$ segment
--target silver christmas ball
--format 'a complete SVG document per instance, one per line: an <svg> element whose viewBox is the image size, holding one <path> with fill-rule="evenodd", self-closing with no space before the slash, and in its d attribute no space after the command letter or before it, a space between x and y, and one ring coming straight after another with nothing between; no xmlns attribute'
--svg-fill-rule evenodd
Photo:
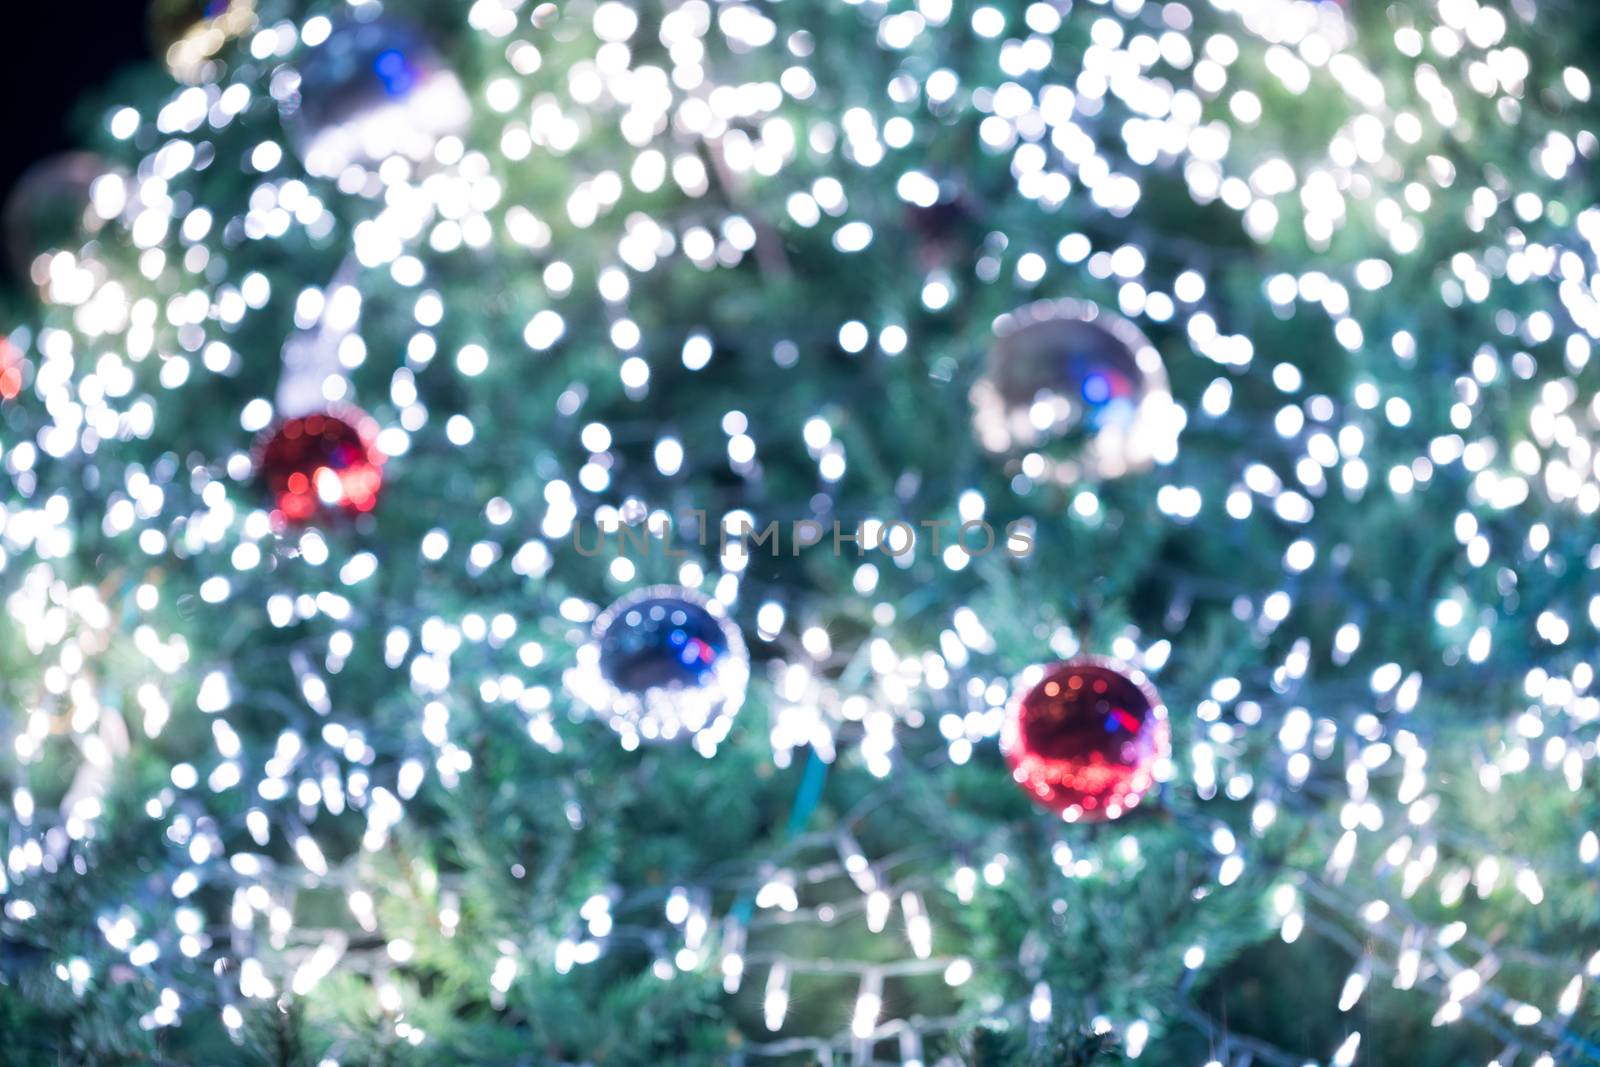
<svg viewBox="0 0 1600 1067"><path fill-rule="evenodd" d="M675 586L656 586L637 591L617 601L594 622L590 643L580 655L580 666L568 675L568 684L575 694L608 721L630 747L641 742L690 737L698 751L709 756L728 734L745 697L750 673L748 652L740 632L719 603L689 589Z"/></svg>
<svg viewBox="0 0 1600 1067"><path fill-rule="evenodd" d="M997 318L985 372L971 390L976 438L985 449L997 454L1038 451L1050 480L1068 483L1084 478L1113 478L1172 459L1185 417L1171 397L1167 375L1158 351L1132 323L1089 302L1066 299L1029 304Z"/></svg>
<svg viewBox="0 0 1600 1067"><path fill-rule="evenodd" d="M75 151L49 157L31 166L18 181L4 205L4 227L6 251L14 275L44 285L48 276L40 274L41 255L62 251L75 252L98 233L110 217L116 217L126 201L126 183L121 171L102 157L91 152Z"/></svg>
<svg viewBox="0 0 1600 1067"><path fill-rule="evenodd" d="M373 166L396 154L418 161L428 157L442 138L464 132L471 118L470 104L456 75L445 67L439 53L417 28L395 19L382 17L368 21L348 21L337 25L326 40L311 50L299 65L299 90L284 102L284 118L292 143L310 174L333 178L352 165Z"/></svg>

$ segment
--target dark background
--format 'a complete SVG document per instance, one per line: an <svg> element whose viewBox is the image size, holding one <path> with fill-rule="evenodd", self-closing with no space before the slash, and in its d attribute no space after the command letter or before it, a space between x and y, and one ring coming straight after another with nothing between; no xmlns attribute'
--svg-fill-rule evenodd
<svg viewBox="0 0 1600 1067"><path fill-rule="evenodd" d="M75 111L96 98L96 93L117 70L140 62L152 62L146 20L147 0L14 0L4 6L9 43L7 60L0 64L1 113L0 124L0 198L8 194L17 177L34 161L80 142L68 122Z"/></svg>

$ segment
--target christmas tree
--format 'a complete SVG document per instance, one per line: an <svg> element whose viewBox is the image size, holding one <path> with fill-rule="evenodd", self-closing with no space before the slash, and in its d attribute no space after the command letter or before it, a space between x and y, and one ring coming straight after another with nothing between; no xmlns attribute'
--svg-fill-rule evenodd
<svg viewBox="0 0 1600 1067"><path fill-rule="evenodd" d="M7 1064L768 1064L1549 1065L1599 1063L1595 637L1600 628L1600 400L1589 356L1600 331L1600 221L1584 7L1552 1L1064 0L957 5L947 0L475 0L232 0L159 6L163 63L121 78L76 154L36 171L5 216L17 277L0 354L0 813L0 1030Z"/></svg>

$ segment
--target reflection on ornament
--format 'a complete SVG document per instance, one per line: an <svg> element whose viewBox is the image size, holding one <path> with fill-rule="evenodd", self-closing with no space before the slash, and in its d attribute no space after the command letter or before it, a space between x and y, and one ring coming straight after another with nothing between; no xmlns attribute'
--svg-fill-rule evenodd
<svg viewBox="0 0 1600 1067"><path fill-rule="evenodd" d="M76 151L52 156L33 165L20 178L6 202L4 216L6 252L16 277L31 280L42 287L51 283L49 253L76 252L102 228L106 221L119 215L126 201L126 183L120 171L96 153ZM77 267L75 257L70 265L62 264L63 271ZM77 303L69 299L56 302Z"/></svg>
<svg viewBox="0 0 1600 1067"><path fill-rule="evenodd" d="M630 749L640 742L691 736L697 750L708 757L727 736L745 698L749 677L748 652L738 627L728 619L721 604L687 588L658 585L627 595L609 608L594 622L591 641L580 653L579 666L568 673L567 684L576 697L604 716Z"/></svg>
<svg viewBox="0 0 1600 1067"><path fill-rule="evenodd" d="M1165 708L1152 685L1137 669L1108 657L1082 657L1046 667L1042 678L1030 686L1021 685L1006 718L1001 743L1015 781L1038 803L1071 821L1100 821L1116 818L1139 803L1155 782L1156 769L1170 757L1170 731Z"/></svg>
<svg viewBox="0 0 1600 1067"><path fill-rule="evenodd" d="M163 57L169 70L181 82L196 83L205 80L211 73L212 60L228 42L254 29L257 23L256 0L155 0L150 10L150 34L156 56Z"/></svg>
<svg viewBox="0 0 1600 1067"><path fill-rule="evenodd" d="M307 523L320 514L363 514L375 508L382 484L383 457L375 445L376 427L372 419L352 409L287 419L268 432L258 446L254 468L274 500L274 519L282 523Z"/></svg>
<svg viewBox="0 0 1600 1067"><path fill-rule="evenodd" d="M335 28L326 41L310 51L301 62L299 90L285 105L285 123L309 174L333 178L353 164L373 166L396 154L415 160L425 159L443 137L463 133L470 119L470 104L456 75L444 67L439 54L416 28L396 20L380 18L365 22L348 21Z"/></svg>
<svg viewBox="0 0 1600 1067"><path fill-rule="evenodd" d="M1048 479L1068 484L1081 478L1113 478L1173 459L1185 417L1171 397L1166 371L1157 350L1133 324L1086 301L1062 300L1030 304L998 318L984 376L973 386L974 430L984 449L1001 454L1039 449Z"/></svg>

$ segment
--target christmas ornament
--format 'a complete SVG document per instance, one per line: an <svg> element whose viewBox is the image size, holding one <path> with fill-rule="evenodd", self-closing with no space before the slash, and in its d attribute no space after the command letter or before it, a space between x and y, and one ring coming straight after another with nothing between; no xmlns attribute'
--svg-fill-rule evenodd
<svg viewBox="0 0 1600 1067"><path fill-rule="evenodd" d="M382 483L383 456L375 446L376 427L371 419L358 411L346 410L286 419L269 431L257 450L255 469L273 498L275 519L291 523L307 523L320 512L358 514L369 512L376 506Z"/></svg>
<svg viewBox="0 0 1600 1067"><path fill-rule="evenodd" d="M569 681L579 697L606 717L629 745L641 740L666 740L690 735L701 752L709 756L728 733L744 699L749 677L748 653L739 629L729 620L720 604L692 590L673 586L655 586L630 594L609 607L593 624L592 642L581 658L582 665Z"/></svg>
<svg viewBox="0 0 1600 1067"><path fill-rule="evenodd" d="M954 180L936 181L930 178L912 182L902 181L902 194L907 200L904 217L907 230L916 237L918 257L924 271L948 266L978 246L980 231L980 217L973 200L960 182Z"/></svg>
<svg viewBox="0 0 1600 1067"><path fill-rule="evenodd" d="M1082 477L1113 478L1173 458L1184 415L1171 398L1166 372L1157 350L1133 324L1086 301L1063 300L1034 303L1001 316L994 325L995 338L984 375L971 389L976 436L985 449L1000 454L1036 448L1042 452L1050 478L1066 484Z"/></svg>
<svg viewBox="0 0 1600 1067"><path fill-rule="evenodd" d="M1153 687L1139 671L1113 658L1083 657L1049 666L1041 679L1012 703L1002 734L1002 747L1016 782L1040 804L1074 821L1099 821L1116 818L1139 802L1153 785L1156 764L1170 756L1170 732L1165 709Z"/></svg>
<svg viewBox="0 0 1600 1067"><path fill-rule="evenodd" d="M170 72L181 81L197 83L205 79L212 60L228 42L252 30L256 24L256 0L155 0L150 9L149 24L154 53L165 60Z"/></svg>
<svg viewBox="0 0 1600 1067"><path fill-rule="evenodd" d="M8 337L0 337L0 400L14 400L20 393L24 384L24 374L27 369L23 353Z"/></svg>
<svg viewBox="0 0 1600 1067"><path fill-rule="evenodd" d="M30 167L18 181L6 203L4 217L6 251L16 277L43 285L47 279L36 275L35 262L45 253L77 250L103 226L106 219L96 207L96 193L103 178L116 185L115 196L103 196L99 205L113 216L120 210L123 186L121 174L107 160L91 152L68 152L48 158Z"/></svg>
<svg viewBox="0 0 1600 1067"><path fill-rule="evenodd" d="M352 164L374 165L398 153L416 161L428 157L441 138L464 131L470 118L470 104L458 80L426 38L412 26L387 17L364 22L348 21L335 28L326 41L310 51L301 63L299 89L285 105L285 120L295 146L310 174L333 178Z"/></svg>

